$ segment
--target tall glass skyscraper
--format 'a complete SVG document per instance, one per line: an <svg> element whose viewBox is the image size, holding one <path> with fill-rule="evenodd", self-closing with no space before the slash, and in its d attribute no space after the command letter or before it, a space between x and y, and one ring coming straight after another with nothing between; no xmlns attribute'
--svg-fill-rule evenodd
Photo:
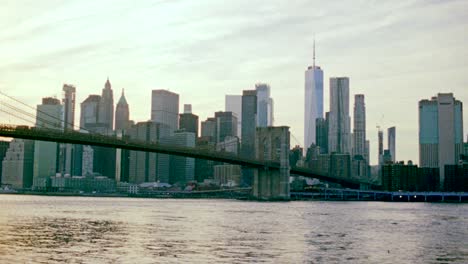
<svg viewBox="0 0 468 264"><path fill-rule="evenodd" d="M353 155L360 155L364 158L367 156L366 151L366 119L365 102L365 98L363 94L356 94L354 104L354 116L353 139ZM367 163L369 161L366 159Z"/></svg>
<svg viewBox="0 0 468 264"><path fill-rule="evenodd" d="M165 90L153 90L152 93L151 118L153 122L164 124L170 127L171 131L171 134L178 129L179 105L179 95L175 93Z"/></svg>
<svg viewBox="0 0 468 264"><path fill-rule="evenodd" d="M33 174L34 178L42 178L54 176L57 171L57 143L53 142L36 141L34 145L34 161ZM42 98L42 104L37 105L36 120L36 127L42 128L63 130L62 117L63 119L63 105L61 104L59 99L53 98Z"/></svg>
<svg viewBox="0 0 468 264"><path fill-rule="evenodd" d="M349 107L349 77L335 77L330 79L330 103L329 126L329 135L328 139L329 141L328 148L330 153L334 152L339 153L347 153L351 154L351 141Z"/></svg>
<svg viewBox="0 0 468 264"><path fill-rule="evenodd" d="M263 83L259 83L255 85L257 96L257 127L262 127L273 126L273 100L271 97L270 85Z"/></svg>
<svg viewBox="0 0 468 264"><path fill-rule="evenodd" d="M387 132L388 134L388 147L391 157L393 163L395 163L396 159L396 127L393 126L393 127L388 128Z"/></svg>
<svg viewBox="0 0 468 264"><path fill-rule="evenodd" d="M419 103L419 153L420 167L439 168L441 186L443 186L444 180L444 166L457 163L463 151L463 108L462 103L454 98L452 93L440 93L436 96L431 98L431 100L421 100Z"/></svg>
<svg viewBox="0 0 468 264"><path fill-rule="evenodd" d="M305 73L305 97L304 120L304 150L306 150L314 143L315 145L316 133L316 118L323 118L323 72L320 66L315 66L315 41L314 43L313 66L309 66Z"/></svg>
<svg viewBox="0 0 468 264"><path fill-rule="evenodd" d="M242 97L242 119L241 142L241 156L248 158L255 158L255 139L256 135L257 115L257 94L256 90L244 90ZM253 170L248 168L244 168L242 174L242 185L251 185L253 180Z"/></svg>

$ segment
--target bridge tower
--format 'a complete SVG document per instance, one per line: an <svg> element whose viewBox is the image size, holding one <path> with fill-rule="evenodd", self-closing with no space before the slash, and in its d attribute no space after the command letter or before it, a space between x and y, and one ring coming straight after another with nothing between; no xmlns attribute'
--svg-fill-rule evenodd
<svg viewBox="0 0 468 264"><path fill-rule="evenodd" d="M283 126L279 127L262 127L256 128L255 148L256 158L260 160L275 162L279 162L280 166L280 170L264 169L257 169L254 174L253 193L254 197L261 200L289 200L290 196L289 180L290 172L289 162L290 140L290 136L289 127Z"/></svg>

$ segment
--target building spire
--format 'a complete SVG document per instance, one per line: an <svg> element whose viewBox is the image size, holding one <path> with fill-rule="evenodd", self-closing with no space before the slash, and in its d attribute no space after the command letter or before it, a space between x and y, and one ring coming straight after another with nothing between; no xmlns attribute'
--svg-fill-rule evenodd
<svg viewBox="0 0 468 264"><path fill-rule="evenodd" d="M315 61L316 57L315 56L315 35L314 33L313 42L313 68L315 68Z"/></svg>

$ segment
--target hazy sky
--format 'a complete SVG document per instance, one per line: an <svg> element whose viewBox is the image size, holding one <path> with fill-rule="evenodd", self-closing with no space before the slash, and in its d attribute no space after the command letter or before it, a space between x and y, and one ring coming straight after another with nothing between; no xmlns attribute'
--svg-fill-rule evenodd
<svg viewBox="0 0 468 264"><path fill-rule="evenodd" d="M60 96L63 83L71 83L77 86L77 112L81 102L90 94L100 94L108 75L112 84L116 103L124 87L133 121L145 121L150 119L151 89L167 89L180 94L180 110L187 103L192 104L194 112L203 120L224 108L224 94L241 94L243 89L252 89L257 81L270 83L275 104L275 125L289 125L294 136L291 140L292 145L303 142L304 71L312 62L312 45L315 32L317 47L317 64L323 68L325 76L325 110L328 111L329 76L349 76L351 95L364 92L367 112L367 134L371 142L371 162L377 161L377 124L385 128L395 125L397 129L397 160L418 160L418 101L423 98L429 98L439 92L451 92L468 107L468 2L443 0L421 1L271 1L238 0L234 1L204 0L133 1L35 0L0 0L0 90L33 105L39 104L43 96ZM465 136L468 131L468 112L464 111Z"/></svg>

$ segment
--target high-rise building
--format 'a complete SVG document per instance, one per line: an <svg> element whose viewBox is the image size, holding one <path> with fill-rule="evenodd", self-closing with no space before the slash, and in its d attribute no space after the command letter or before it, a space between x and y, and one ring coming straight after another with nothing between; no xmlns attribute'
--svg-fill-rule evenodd
<svg viewBox="0 0 468 264"><path fill-rule="evenodd" d="M80 127L89 130L93 128L91 127L95 127L95 124L98 124L99 104L101 100L101 96L97 95L90 95L79 105L81 106L80 117Z"/></svg>
<svg viewBox="0 0 468 264"><path fill-rule="evenodd" d="M365 157L364 155L365 160L369 163L367 164L370 164L370 141L368 140L366 140L365 147Z"/></svg>
<svg viewBox="0 0 468 264"><path fill-rule="evenodd" d="M69 129L73 131L75 122L74 123L75 117L75 105L76 89L73 85L65 84L63 86L64 97L63 98L64 116L63 121L64 119L64 129L67 130Z"/></svg>
<svg viewBox="0 0 468 264"><path fill-rule="evenodd" d="M130 151L129 158L129 177L128 181L132 183L155 182L160 180L157 174L158 172L158 159L161 154L138 151ZM165 125L149 121L147 122L140 122L128 129L128 135L130 139L144 141L148 143L157 143L160 139L160 138L169 136L169 127Z"/></svg>
<svg viewBox="0 0 468 264"><path fill-rule="evenodd" d="M171 133L178 129L179 103L179 95L175 93L165 90L153 90L152 92L151 121L163 124L169 126Z"/></svg>
<svg viewBox="0 0 468 264"><path fill-rule="evenodd" d="M190 158L172 155L158 154L158 173L159 181L172 184L176 183L180 183L184 184L195 179L194 175L195 169L195 158ZM160 139L161 144L168 144L176 146L195 147L195 134L190 132L180 131L174 131L173 135L168 137L164 137Z"/></svg>
<svg viewBox="0 0 468 264"><path fill-rule="evenodd" d="M326 118L317 118L316 121L316 141L315 139L316 144L320 149L320 154L327 154L328 152L328 124L329 114L327 111L326 116Z"/></svg>
<svg viewBox="0 0 468 264"><path fill-rule="evenodd" d="M353 141L353 156L359 155L365 158L366 156L366 116L364 96L363 94L355 94L354 110L354 114Z"/></svg>
<svg viewBox="0 0 468 264"><path fill-rule="evenodd" d="M102 96L96 95L89 95L81 104L80 127L90 132L105 135L113 135L114 133L109 124L112 123L107 118L102 118L99 116L103 113L104 109L113 109L113 103L111 104L111 108L101 106L102 103L109 105L111 92L110 85L106 83L106 87L104 88L103 92L108 98L104 100ZM78 148L75 150L76 154L81 156L80 160L78 156L76 159L78 164L81 159L82 174L86 175L91 169L93 174L94 172L113 179L115 177L116 161L116 149L97 146L92 146L89 148ZM90 166L90 160L92 160L92 166ZM85 168L85 163L87 167Z"/></svg>
<svg viewBox="0 0 468 264"><path fill-rule="evenodd" d="M123 130L128 129L130 125L129 112L129 106L126 99L124 94L124 90L122 90L122 94L116 106L115 115L115 130Z"/></svg>
<svg viewBox="0 0 468 264"><path fill-rule="evenodd" d="M53 176L56 174L58 161L58 144L54 142L36 141L34 145L34 157L33 178L43 178ZM42 128L63 130L62 118L63 116L63 106L57 98L42 98L42 104L37 105L36 122L36 127Z"/></svg>
<svg viewBox="0 0 468 264"><path fill-rule="evenodd" d="M9 147L2 162L2 184L7 185L11 185L14 189L31 188L33 181L33 171L34 145L34 141L28 140L17 139L13 139L10 143Z"/></svg>
<svg viewBox="0 0 468 264"><path fill-rule="evenodd" d="M316 122L315 124L317 118L323 118L324 109L323 105L323 72L320 66L315 66L315 42L314 40L313 57L313 65L308 67L308 68L305 72L305 94L304 123L304 149L309 148L311 144L315 143L316 137Z"/></svg>
<svg viewBox="0 0 468 264"><path fill-rule="evenodd" d="M444 186L444 171L445 165L452 165L457 163L463 150L463 113L462 102L454 98L452 93L440 93L436 96L431 98L431 100L423 100L419 101L419 161L421 167L435 168L439 167L440 177L440 187Z"/></svg>
<svg viewBox="0 0 468 264"><path fill-rule="evenodd" d="M335 77L330 79L330 103L329 126L329 142L328 147L329 153L346 153L351 154L351 144L349 106L349 77Z"/></svg>
<svg viewBox="0 0 468 264"><path fill-rule="evenodd" d="M255 139L256 135L257 115L257 94L255 90L244 90L242 97L242 120L241 143L241 156L248 158L255 158ZM253 169L243 169L242 184L247 185L251 185L253 178Z"/></svg>
<svg viewBox="0 0 468 264"><path fill-rule="evenodd" d="M273 100L271 96L270 86L265 83L258 83L254 86L257 93L257 127L262 127L273 126L274 117L273 116Z"/></svg>
<svg viewBox="0 0 468 264"><path fill-rule="evenodd" d="M105 128L109 131L113 131L114 111L114 106L113 93L109 79L108 78L102 91L101 101L99 102L99 106L98 123L99 123L103 124Z"/></svg>
<svg viewBox="0 0 468 264"><path fill-rule="evenodd" d="M237 117L231 112L224 112L218 111L220 112L215 112L216 126L216 141L217 143L222 142L224 141L226 137L237 137Z"/></svg>
<svg viewBox="0 0 468 264"><path fill-rule="evenodd" d="M0 187L2 183L2 175L3 171L2 167L3 163L2 162L5 156L10 144L10 142L6 141L0 141Z"/></svg>
<svg viewBox="0 0 468 264"><path fill-rule="evenodd" d="M238 123L237 126L237 135L240 136L241 134L242 114L242 96L240 95L226 95L225 98L225 112L232 112L236 115Z"/></svg>
<svg viewBox="0 0 468 264"><path fill-rule="evenodd" d="M73 85L65 84L63 86L63 97L64 119L63 117L64 123L64 127L63 125L64 130L73 130L75 123L75 105L76 89ZM60 144L59 163L59 171L63 174L71 174L73 162L72 163L73 155L73 144Z"/></svg>
<svg viewBox="0 0 468 264"><path fill-rule="evenodd" d="M217 136L216 125L217 123L215 118L211 117L212 118L207 118L207 120L201 122L201 137L211 143L216 143L216 134Z"/></svg>
<svg viewBox="0 0 468 264"><path fill-rule="evenodd" d="M383 163L383 156L384 152L383 141L383 132L379 127L378 130L378 159L379 165L382 165Z"/></svg>
<svg viewBox="0 0 468 264"><path fill-rule="evenodd" d="M179 115L179 129L181 130L185 130L186 132L190 132L194 133L198 138L198 126L199 120L198 116L192 113L192 106L189 104L185 104L184 107L184 113Z"/></svg>
<svg viewBox="0 0 468 264"><path fill-rule="evenodd" d="M391 156L391 160L394 164L396 160L396 128L394 127L389 127L387 131L388 140L388 144L387 146Z"/></svg>
<svg viewBox="0 0 468 264"><path fill-rule="evenodd" d="M464 153L467 157L468 155L468 137L467 135L467 140L464 144Z"/></svg>

